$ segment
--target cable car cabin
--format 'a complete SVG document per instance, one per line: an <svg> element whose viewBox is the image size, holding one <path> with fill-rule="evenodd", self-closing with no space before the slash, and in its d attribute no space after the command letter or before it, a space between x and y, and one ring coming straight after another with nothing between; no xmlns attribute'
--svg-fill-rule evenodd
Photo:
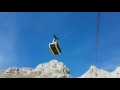
<svg viewBox="0 0 120 90"><path fill-rule="evenodd" d="M61 49L58 43L59 42L51 42L53 43L49 43L49 47L51 51L54 55L57 55L61 53Z"/></svg>

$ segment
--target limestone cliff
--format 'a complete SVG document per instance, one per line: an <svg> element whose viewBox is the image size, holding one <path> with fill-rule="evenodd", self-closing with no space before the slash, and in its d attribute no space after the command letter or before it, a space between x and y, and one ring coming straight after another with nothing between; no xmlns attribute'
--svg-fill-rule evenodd
<svg viewBox="0 0 120 90"><path fill-rule="evenodd" d="M57 60L52 60L49 62L43 63L38 65L35 69L31 68L23 68L11 67L7 69L2 71L1 73L0 71L0 78L68 78L72 77L70 75L70 70L67 68L66 67L62 62L58 62Z"/></svg>

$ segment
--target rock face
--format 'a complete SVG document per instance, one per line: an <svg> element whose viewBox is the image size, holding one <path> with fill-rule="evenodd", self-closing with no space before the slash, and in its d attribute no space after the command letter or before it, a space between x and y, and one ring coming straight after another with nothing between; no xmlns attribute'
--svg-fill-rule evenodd
<svg viewBox="0 0 120 90"><path fill-rule="evenodd" d="M70 74L70 70L67 68L66 67L62 62L58 62L57 60L52 60L49 62L43 63L38 65L37 67L33 69L34 68L23 68L11 67L7 69L0 72L0 78L72 78ZM96 66L92 65L91 65L89 70L81 76L76 78L120 78L120 67L117 67L113 72L109 72L102 69L98 69Z"/></svg>
<svg viewBox="0 0 120 90"><path fill-rule="evenodd" d="M20 68L12 67L2 71L1 73L0 71L0 78L71 78L70 74L70 70L67 68L66 67L62 62L58 62L57 60L51 60L50 62L42 63L44 64L39 64L35 69L31 68Z"/></svg>
<svg viewBox="0 0 120 90"><path fill-rule="evenodd" d="M120 78L120 67L117 67L113 72L109 72L102 69L98 69L96 66L92 65L91 65L90 69L85 73L81 76L77 78Z"/></svg>

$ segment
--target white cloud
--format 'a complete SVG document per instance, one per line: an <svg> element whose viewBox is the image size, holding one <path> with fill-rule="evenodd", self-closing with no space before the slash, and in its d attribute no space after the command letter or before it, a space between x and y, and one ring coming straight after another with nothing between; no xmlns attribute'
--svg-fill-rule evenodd
<svg viewBox="0 0 120 90"><path fill-rule="evenodd" d="M8 13L0 13L0 15L2 19L0 22L1 23L2 23L0 27L0 70L2 70L15 64L16 62L17 59L18 61L18 57L15 51L16 46L16 42L17 30L15 23L15 14L13 13L14 14L10 13L12 14Z"/></svg>
<svg viewBox="0 0 120 90"><path fill-rule="evenodd" d="M64 32L60 40L61 41L65 40L69 38L71 34L71 32Z"/></svg>
<svg viewBox="0 0 120 90"><path fill-rule="evenodd" d="M120 66L120 51L118 50L117 50L113 49L115 50L111 50L108 55L104 58L104 63L102 60L100 67L106 70L112 71L118 66Z"/></svg>
<svg viewBox="0 0 120 90"><path fill-rule="evenodd" d="M103 34L103 36L100 34L98 45L98 59L97 64L94 64L99 68L104 69L108 71L112 71L118 66L120 66L120 48L118 38L119 40L119 30L117 27L116 29L107 33L105 37ZM86 43L81 43L82 45L74 50L75 51L71 52L72 55L81 55L81 56L79 56L79 60L82 60L82 57L81 59L82 55L87 55L86 56L88 60L90 58L89 62L88 62L83 65L87 65L92 62L96 63L95 62L95 46L96 40L94 39L90 39L89 37L88 41L84 42ZM86 59L85 61L87 61Z"/></svg>
<svg viewBox="0 0 120 90"><path fill-rule="evenodd" d="M96 47L95 46L94 44L95 44L93 40L89 38L86 42L82 43L81 42L81 46L77 48L73 51L70 53L76 55L80 54L78 55L83 54L84 54L88 55L86 54L90 52L95 50L92 49Z"/></svg>
<svg viewBox="0 0 120 90"><path fill-rule="evenodd" d="M104 36L100 36L99 45L98 44L99 48L99 51L98 49L99 53L99 61L100 59L99 64L100 68L102 68L109 71L113 71L117 66L120 66L120 54L119 39L119 28L117 27L115 28L113 29L115 30L111 30Z"/></svg>

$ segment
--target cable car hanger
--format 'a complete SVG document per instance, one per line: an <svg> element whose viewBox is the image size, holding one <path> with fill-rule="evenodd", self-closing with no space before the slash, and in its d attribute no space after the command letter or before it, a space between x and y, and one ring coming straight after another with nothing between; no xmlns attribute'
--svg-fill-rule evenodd
<svg viewBox="0 0 120 90"><path fill-rule="evenodd" d="M40 23L44 25L44 28L45 26L47 30L53 35L53 39L52 43L49 43L49 47L51 51L53 54L53 55L57 55L61 54L61 49L58 43L58 39L59 40L56 36L56 35L52 33L44 23L39 19L37 15L35 15L35 13L32 14L36 16L36 17L40 22Z"/></svg>

